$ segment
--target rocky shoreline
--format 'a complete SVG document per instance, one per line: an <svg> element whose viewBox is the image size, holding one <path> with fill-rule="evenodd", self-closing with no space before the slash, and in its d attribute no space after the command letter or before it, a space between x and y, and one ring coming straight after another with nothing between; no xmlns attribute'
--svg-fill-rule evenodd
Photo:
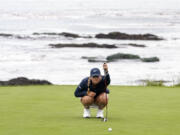
<svg viewBox="0 0 180 135"><path fill-rule="evenodd" d="M82 35L77 34L68 32L63 32L59 33L55 32L45 32L39 33L40 32L35 32L29 35L14 34L6 33L0 33L0 37L9 38L28 39L33 39L33 40L41 38L39 37L42 36L46 36L47 39L47 35L48 36L52 38L54 37L58 37L75 38L73 39L80 38L89 38L104 39L121 40L153 40L155 41L164 40L163 38L153 34L148 33L146 34L130 34L119 32L110 32L106 34L105 33L101 33L93 35L90 34Z"/></svg>
<svg viewBox="0 0 180 135"><path fill-rule="evenodd" d="M164 39L155 35L151 34L147 33L149 34L129 34L118 32L111 32L107 34L99 33L101 34L96 34L95 38L104 39L109 39L124 40L158 40L156 41L160 40L162 40Z"/></svg>
<svg viewBox="0 0 180 135"><path fill-rule="evenodd" d="M107 63L111 62L115 62L119 60L137 60L143 62L149 62L147 63L154 62L159 62L160 60L159 58L155 56L156 57L153 57L143 58L138 55L132 54L121 53L118 53L110 55L105 58L99 57L88 57L84 56L80 57L83 59L87 59L89 63L90 62L107 62Z"/></svg>
<svg viewBox="0 0 180 135"><path fill-rule="evenodd" d="M7 81L0 81L0 86L19 86L34 85L52 85L52 83L46 80L31 79L30 79L23 77L19 77L17 78L11 79Z"/></svg>
<svg viewBox="0 0 180 135"><path fill-rule="evenodd" d="M130 43L128 44L120 44L123 45L135 47L139 47L144 48L147 46L143 44L141 44Z"/></svg>
<svg viewBox="0 0 180 135"><path fill-rule="evenodd" d="M69 44L64 44L58 43L60 44L49 44L50 47L55 48L60 48L69 47L84 48L110 48L108 49L115 48L119 48L115 45L104 44L90 43L76 44L75 43Z"/></svg>
<svg viewBox="0 0 180 135"><path fill-rule="evenodd" d="M110 49L119 48L122 46L122 47L125 46L137 47L144 48L146 47L146 45L138 44L131 43L127 44L103 44L93 43L89 42L91 43L83 43L79 44L73 43L63 43L53 44L49 44L50 47L55 48L72 48L70 47L77 48L106 48Z"/></svg>
<svg viewBox="0 0 180 135"><path fill-rule="evenodd" d="M164 40L164 39L156 35L150 34L130 34L119 32L110 32L106 34L102 33L97 34L93 35L81 35L73 33L65 32L58 33L54 32L43 32L41 33L35 32L30 35L9 34L5 33L0 33L0 37L14 38L23 39L31 39L35 40L36 39L51 38L55 38L63 36L63 37L68 38L75 38L73 39L80 38L91 38L102 39L121 40L147 40L147 41L151 40L155 41ZM147 46L143 44L129 43L124 43L117 44L119 43L113 44L102 44L90 42L86 42L88 43L63 43L51 44L53 43L48 44L49 47L54 48L100 48L113 49L129 46L134 47L138 47L143 48L147 47ZM89 63L90 62L115 62L119 60L137 60L143 62L159 62L160 60L158 57L154 56L155 57L143 58L137 55L132 54L118 53L117 54L113 54L105 58L99 57L89 57L83 56L82 59L87 59ZM6 82L3 83L6 84L4 83L8 83ZM33 83L35 82L30 82Z"/></svg>
<svg viewBox="0 0 180 135"><path fill-rule="evenodd" d="M65 32L59 33L52 32L52 33L45 32L43 33L33 33L33 35L43 35L56 36L62 36L72 38L92 38L92 36L81 36L77 34Z"/></svg>
<svg viewBox="0 0 180 135"><path fill-rule="evenodd" d="M156 41L160 40L164 40L163 38L159 37L157 35L146 33L148 34L130 34L119 32L111 32L107 34L102 33L96 34L94 35L96 36L89 36L91 35L83 36L82 36L78 34L65 32L59 33L55 33L51 32L53 33L43 32L45 33L33 33L33 35L44 35L57 36L61 36L73 38L90 38L105 39L109 39L124 40L158 40Z"/></svg>

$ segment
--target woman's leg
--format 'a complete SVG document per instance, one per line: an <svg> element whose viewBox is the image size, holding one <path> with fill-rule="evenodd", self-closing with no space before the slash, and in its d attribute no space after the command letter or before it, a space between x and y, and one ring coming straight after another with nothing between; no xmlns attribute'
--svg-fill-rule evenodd
<svg viewBox="0 0 180 135"><path fill-rule="evenodd" d="M95 102L96 105L98 105L98 108L101 109L102 109L107 105L108 101L108 97L106 93L104 93L106 92L102 93L96 97Z"/></svg>
<svg viewBox="0 0 180 135"><path fill-rule="evenodd" d="M92 105L94 102L94 98L89 96L85 96L81 98L81 102L86 109L89 109L90 105Z"/></svg>

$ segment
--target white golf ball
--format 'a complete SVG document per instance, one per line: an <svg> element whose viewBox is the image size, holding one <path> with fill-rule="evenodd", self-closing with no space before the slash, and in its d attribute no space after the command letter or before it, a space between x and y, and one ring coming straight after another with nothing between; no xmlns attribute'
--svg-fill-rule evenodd
<svg viewBox="0 0 180 135"><path fill-rule="evenodd" d="M108 131L111 132L112 130L112 128L108 128Z"/></svg>

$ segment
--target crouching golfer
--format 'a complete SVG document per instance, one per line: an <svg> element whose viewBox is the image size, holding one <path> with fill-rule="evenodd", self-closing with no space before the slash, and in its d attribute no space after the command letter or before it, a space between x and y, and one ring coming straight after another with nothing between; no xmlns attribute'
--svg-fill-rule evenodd
<svg viewBox="0 0 180 135"><path fill-rule="evenodd" d="M98 118L102 118L104 117L103 112L103 108L107 105L108 101L108 99L107 95L109 92L108 88L107 90L107 85L111 84L110 83L110 76L108 73L108 67L106 63L104 63L103 66L104 72L105 70L105 74L106 75L102 76L99 69L97 68L95 68L91 69L90 73L90 77L87 77L83 79L75 91L74 94L76 97L81 97L81 103L82 103L84 107L84 111L83 116L85 118L90 118L91 116L90 111L90 107L95 105L96 107L97 105L98 109L96 117Z"/></svg>

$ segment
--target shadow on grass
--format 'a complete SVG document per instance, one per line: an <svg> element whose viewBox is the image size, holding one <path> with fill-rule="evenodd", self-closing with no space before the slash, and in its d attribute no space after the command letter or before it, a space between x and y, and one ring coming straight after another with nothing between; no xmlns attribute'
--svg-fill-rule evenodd
<svg viewBox="0 0 180 135"><path fill-rule="evenodd" d="M83 121L81 120L86 121L100 121L104 122L104 118L98 118L94 117L88 118L84 118L79 116L78 118L78 116L72 117L74 116L70 117L71 121L72 119L75 120L79 120ZM111 121L115 122L120 121L124 121L124 119L119 117L108 117L107 120L107 122L113 122Z"/></svg>

